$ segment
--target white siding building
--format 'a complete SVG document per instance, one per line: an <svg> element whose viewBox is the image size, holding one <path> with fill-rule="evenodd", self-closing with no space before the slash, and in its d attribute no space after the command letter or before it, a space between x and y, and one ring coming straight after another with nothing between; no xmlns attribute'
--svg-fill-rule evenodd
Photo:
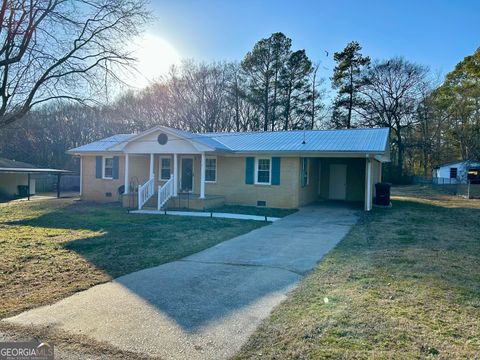
<svg viewBox="0 0 480 360"><path fill-rule="evenodd" d="M441 165L435 168L433 172L434 181L439 184L448 184L467 183L469 179L472 182L480 182L480 162L468 161L455 161L457 162L452 162Z"/></svg>

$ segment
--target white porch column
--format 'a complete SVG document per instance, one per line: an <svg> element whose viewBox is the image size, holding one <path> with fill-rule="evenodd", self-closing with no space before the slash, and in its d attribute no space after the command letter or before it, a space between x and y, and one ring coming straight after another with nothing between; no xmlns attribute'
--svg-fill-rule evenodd
<svg viewBox="0 0 480 360"><path fill-rule="evenodd" d="M154 178L154 155L152 152L150 155L150 173L149 177L150 179Z"/></svg>
<svg viewBox="0 0 480 360"><path fill-rule="evenodd" d="M370 211L372 208L372 179L372 160L369 158L367 158L366 163L366 168L367 172L366 177L366 187L367 185L366 192L366 197L365 210Z"/></svg>
<svg viewBox="0 0 480 360"><path fill-rule="evenodd" d="M176 152L174 155L174 167L173 171L174 183L174 196L176 197L178 194L178 155Z"/></svg>
<svg viewBox="0 0 480 360"><path fill-rule="evenodd" d="M201 174L200 193L200 198L203 199L205 198L205 175L206 159L204 151L201 156Z"/></svg>
<svg viewBox="0 0 480 360"><path fill-rule="evenodd" d="M79 175L80 173L79 195L82 196L82 185L83 181L82 170L83 165L82 162L82 156L80 156L80 170Z"/></svg>
<svg viewBox="0 0 480 360"><path fill-rule="evenodd" d="M125 161L124 180L124 185L125 191L124 189L124 194L128 194L129 192L129 155L127 152L125 155Z"/></svg>

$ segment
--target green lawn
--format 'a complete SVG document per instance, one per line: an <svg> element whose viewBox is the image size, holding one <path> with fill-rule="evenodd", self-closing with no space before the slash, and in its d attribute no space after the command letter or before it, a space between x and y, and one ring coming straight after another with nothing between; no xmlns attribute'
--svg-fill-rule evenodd
<svg viewBox="0 0 480 360"><path fill-rule="evenodd" d="M450 359L480 359L480 201L439 194L426 188L405 187L396 192L391 209L377 209L364 215L348 235L264 322L239 353L237 358L266 359L419 359L427 358Z"/></svg>
<svg viewBox="0 0 480 360"><path fill-rule="evenodd" d="M96 205L68 199L8 203L0 204L0 253L2 257L0 264L0 319L30 308L50 303L76 292L130 272L172 261L205 249L223 241L265 225L265 223L252 221L151 215L129 214L117 205Z"/></svg>

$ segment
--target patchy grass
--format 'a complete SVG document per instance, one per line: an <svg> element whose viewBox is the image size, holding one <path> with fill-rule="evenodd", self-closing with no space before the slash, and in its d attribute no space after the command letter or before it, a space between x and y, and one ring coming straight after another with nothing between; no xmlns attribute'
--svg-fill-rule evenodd
<svg viewBox="0 0 480 360"><path fill-rule="evenodd" d="M292 209L270 208L265 208L252 206L234 205L224 205L217 208L212 209L212 211L216 212L231 213L238 214L255 215L273 217L277 217L281 218L294 213L298 211L297 209Z"/></svg>
<svg viewBox="0 0 480 360"><path fill-rule="evenodd" d="M315 359L363 359L367 358L384 359L400 358L404 359L435 358L441 359L480 358L480 201L445 195L428 188L414 187L394 188L393 209L377 209L365 215L346 237L267 319L238 354L237 358L268 359Z"/></svg>
<svg viewBox="0 0 480 360"><path fill-rule="evenodd" d="M80 202L69 199L0 204L0 253L2 257L0 264L0 319L33 307L54 302L73 293L130 272L172 261L197 252L264 225L264 223L244 220L194 218L188 217L128 214L117 205L98 205Z"/></svg>

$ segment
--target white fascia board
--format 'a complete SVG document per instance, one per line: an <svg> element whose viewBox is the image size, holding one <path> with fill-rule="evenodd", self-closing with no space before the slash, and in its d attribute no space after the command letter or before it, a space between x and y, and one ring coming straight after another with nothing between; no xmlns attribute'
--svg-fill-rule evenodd
<svg viewBox="0 0 480 360"><path fill-rule="evenodd" d="M383 163L387 162L391 162L391 160L389 154L383 154L379 155L375 155L374 157L375 159L376 160Z"/></svg>
<svg viewBox="0 0 480 360"><path fill-rule="evenodd" d="M103 150L105 151L97 151L77 152L69 152L67 151L68 154L74 156L123 156L124 154L124 152L120 151L107 151Z"/></svg>
<svg viewBox="0 0 480 360"><path fill-rule="evenodd" d="M157 131L161 131L167 134L176 138L181 138L185 141L191 144L199 153L204 152L211 152L216 150L216 149L200 143L188 138L182 136L172 131L168 128L159 125L146 131L145 131L119 144L114 145L107 150L112 151L119 151L126 152L125 149L126 146L136 141Z"/></svg>

